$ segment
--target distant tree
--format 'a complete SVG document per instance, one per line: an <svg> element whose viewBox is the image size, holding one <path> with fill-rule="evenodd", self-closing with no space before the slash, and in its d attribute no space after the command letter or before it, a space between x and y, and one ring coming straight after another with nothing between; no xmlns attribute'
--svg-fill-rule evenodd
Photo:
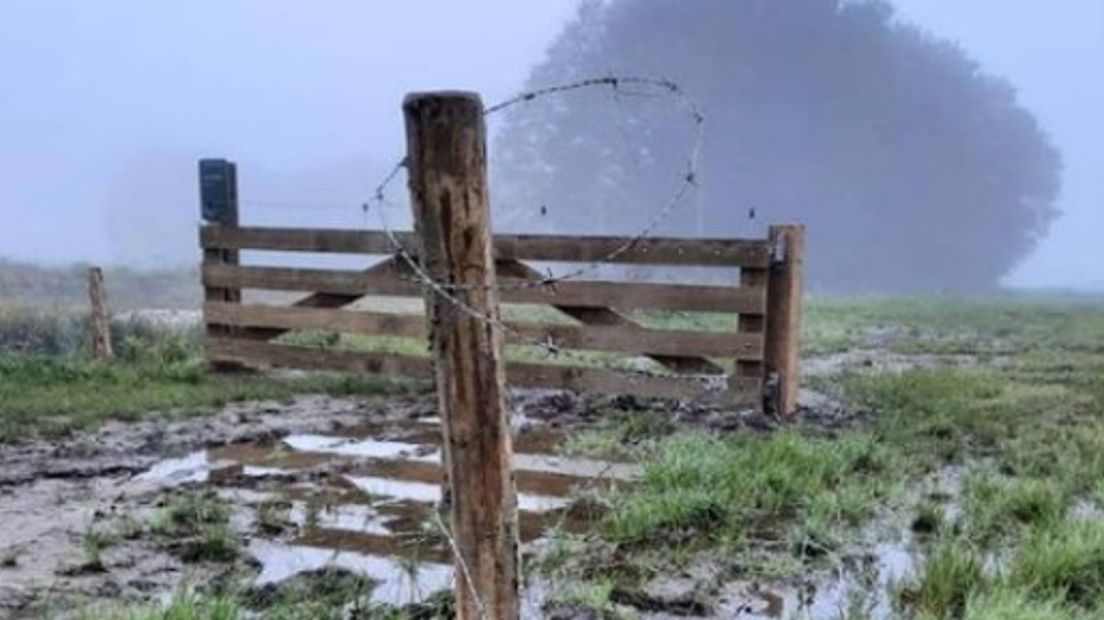
<svg viewBox="0 0 1104 620"><path fill-rule="evenodd" d="M701 105L707 117L707 136L699 182L698 204L683 205L663 230L675 234L758 234L767 223L794 220L809 225L808 277L813 288L838 290L949 289L990 288L1038 243L1055 216L1061 158L1008 83L986 74L958 47L897 20L890 5L882 1L794 0L588 0L551 47L546 60L532 70L528 83L533 87L610 74L663 76L679 83ZM594 91L516 107L508 113L495 146L496 193L503 221L514 228L540 226L568 231L634 230L672 194L683 171L688 131L667 101Z"/></svg>

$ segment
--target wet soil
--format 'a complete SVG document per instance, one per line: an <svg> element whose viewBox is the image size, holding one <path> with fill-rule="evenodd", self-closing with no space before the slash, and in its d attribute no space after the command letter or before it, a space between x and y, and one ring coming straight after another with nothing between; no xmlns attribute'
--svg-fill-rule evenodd
<svg viewBox="0 0 1104 620"><path fill-rule="evenodd" d="M369 579L374 601L403 605L421 603L452 584L452 570L439 511L442 483L439 422L432 397L425 395L386 399L308 396L289 401L230 405L214 416L159 418L130 423L114 422L61 441L32 441L0 447L0 617L37 617L44 608L61 609L94 601L162 601L183 584L242 582L260 594L332 570ZM526 391L512 397L521 533L527 550L535 548L549 527L581 532L601 516L601 506L579 499L588 489L632 484L640 469L635 464L563 457L559 446L566 433L593 425L612 411L659 411L678 427L764 432L778 424L757 414L626 398L585 397L554 391ZM860 593L882 590L912 568L911 541L881 539L864 553L839 559L837 574L808 581L769 586L729 579L705 566L696 575L668 577L635 592L616 592L615 601L635 607L645 617L697 616L755 618L790 617L801 609L805 617L834 617ZM180 552L181 542L156 534L151 525L180 494L211 491L232 506L229 525L241 551L230 561L206 561ZM826 394L803 392L802 423L830 428L855 424L864 414L847 410ZM539 583L530 583L526 607L529 616L584 617L591 611L545 608ZM810 360L807 369L813 376L857 363L854 352ZM960 359L892 359L876 352L862 354L882 365L970 363ZM95 562L87 549L92 538L106 540ZM881 612L885 596L872 596L871 611Z"/></svg>
<svg viewBox="0 0 1104 620"><path fill-rule="evenodd" d="M34 615L46 606L55 609L98 599L147 600L163 598L184 582L202 584L224 577L246 575L256 588L328 568L339 568L370 578L374 601L395 604L417 603L450 585L452 568L438 523L442 484L440 425L430 397L375 399L304 397L289 403L256 403L230 406L214 417L107 424L98 431L62 441L12 444L0 449L0 555L0 616ZM557 456L556 449L566 427L592 416L580 402L555 395L527 394L519 398L515 447L522 541L537 540L548 527L580 531L599 515L598 508L573 499L580 489L628 484L639 473L636 465ZM229 524L243 551L232 562L205 562L179 554L178 543L153 533L150 525L177 496L200 490L211 491L233 508ZM99 561L91 562L87 549L89 538L106 539ZM565 414L552 425L549 409L565 406ZM543 420L528 420L529 412Z"/></svg>

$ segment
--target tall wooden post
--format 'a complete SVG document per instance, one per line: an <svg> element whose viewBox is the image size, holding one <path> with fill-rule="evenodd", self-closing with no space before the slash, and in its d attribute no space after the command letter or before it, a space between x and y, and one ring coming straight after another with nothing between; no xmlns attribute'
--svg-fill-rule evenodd
<svg viewBox="0 0 1104 620"><path fill-rule="evenodd" d="M799 340L803 291L805 232L803 225L776 225L770 227L770 240L774 255L768 281L766 344L764 359L765 370L769 377L776 380L778 414L786 418L792 417L796 410L800 379L799 372Z"/></svg>
<svg viewBox="0 0 1104 620"><path fill-rule="evenodd" d="M457 553L455 587L458 619L512 620L518 617L518 536L516 488L512 464L512 445L505 401L505 379L494 267L487 185L485 133L482 102L477 94L462 92L436 92L409 95L404 102L408 150L409 187L416 232L420 239L419 258L426 275L445 286L464 308L427 286L426 299L439 404L444 427L445 467L451 490L451 523Z"/></svg>
<svg viewBox="0 0 1104 620"><path fill-rule="evenodd" d="M239 222L236 164L222 159L204 159L199 161L199 181L201 209L201 216L208 224L226 227L237 227ZM239 250L212 248L203 248L203 265L222 264L239 265ZM204 287L204 302L220 302L241 303L241 289L213 287ZM226 326L206 323L206 332L209 337L229 334L233 328ZM240 365L223 363L214 365L217 370L240 370Z"/></svg>
<svg viewBox="0 0 1104 620"><path fill-rule="evenodd" d="M88 273L88 285L91 313L90 326L93 352L96 359L103 361L107 361L113 358L113 351L110 330L110 323L106 300L102 270L98 267L90 267Z"/></svg>

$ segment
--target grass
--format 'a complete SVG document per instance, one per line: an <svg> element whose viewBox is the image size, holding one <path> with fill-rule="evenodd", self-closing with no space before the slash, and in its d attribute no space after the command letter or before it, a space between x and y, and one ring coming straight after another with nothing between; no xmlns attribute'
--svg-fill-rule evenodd
<svg viewBox="0 0 1104 620"><path fill-rule="evenodd" d="M79 620L237 620L244 617L242 606L236 597L228 595L201 595L189 588L182 588L173 594L172 599L164 606L153 604L144 605L110 604L93 605L80 610L74 615Z"/></svg>
<svg viewBox="0 0 1104 620"><path fill-rule="evenodd" d="M1040 479L1011 477L991 472L979 472L972 475L966 480L963 491L966 521L972 538L991 545L999 537L1017 537L1025 526L1045 525L1063 517L1070 500L1057 485Z"/></svg>
<svg viewBox="0 0 1104 620"><path fill-rule="evenodd" d="M114 539L105 533L90 526L85 532L82 541L82 548L84 555L84 562L83 566L86 570L93 571L101 571L105 570L102 556L104 551L115 542Z"/></svg>
<svg viewBox="0 0 1104 620"><path fill-rule="evenodd" d="M841 429L793 428L774 433L721 435L678 431L668 415L643 413L604 416L598 427L565 442L572 454L636 459L645 470L639 485L599 495L609 510L593 533L563 536L557 561L533 564L561 579L574 605L605 607L612 589L710 559L729 575L761 580L816 575L862 547L873 523L913 527L921 557L914 572L897 587L898 613L905 618L1104 618L1104 525L1077 512L1104 509L1104 306L1089 301L1007 297L986 300L922 298L811 299L806 308L802 345L807 356L866 349L919 363L916 368L886 372L877 363L816 378L815 387L845 400L860 422ZM256 377L214 378L196 361L194 345L140 335L119 344L124 359L107 367L86 361L68 338L21 337L39 344L0 355L0 435L62 432L113 417L131 418L154 409L188 414L241 398L285 398L300 391L370 393L395 389L389 384L350 384L347 378L326 375L282 382ZM366 341L305 332L292 337L314 347L379 347L405 353L424 353L424 342L389 340ZM635 318L653 326L732 331L731 316L658 313ZM216 519L197 519L208 524L186 535L217 550L225 539ZM171 533L178 526L170 505L152 528ZM924 494L932 480L951 474L941 494ZM258 517L276 526L282 510L274 506ZM949 355L977 362L955 366L938 364ZM193 499L187 513L218 510ZM214 601L184 601L180 609L192 609ZM34 346L65 352L36 356ZM282 601L290 610L309 601ZM512 350L513 360L533 354Z"/></svg>
<svg viewBox="0 0 1104 620"><path fill-rule="evenodd" d="M229 562L238 557L240 544L237 536L229 526L231 507L214 493L193 491L184 493L172 499L168 505L152 517L149 523L150 532L164 539L185 561Z"/></svg>
<svg viewBox="0 0 1104 620"><path fill-rule="evenodd" d="M374 585L367 579L348 575L340 570L321 570L300 584L281 590L273 596L262 596L232 584L221 592L201 592L187 584L178 588L166 604L134 604L120 603L91 605L63 617L81 620L244 620L255 618L270 620L342 620L350 617L383 620L444 620L453 616L450 598L440 596L434 597L412 609L402 609L372 603L366 599Z"/></svg>
<svg viewBox="0 0 1104 620"><path fill-rule="evenodd" d="M153 414L170 415L190 415L206 413L232 402L269 399L286 400L300 394L320 393L334 395L373 394L394 394L413 389L412 385L370 376L320 374L289 378L276 378L260 375L216 376L209 373L202 361L195 358L169 363L153 363L142 361L102 364L77 356L61 357L12 353L0 355L0 442L41 436L54 437L93 427L108 419L132 420Z"/></svg>
<svg viewBox="0 0 1104 620"><path fill-rule="evenodd" d="M1039 599L1058 599L1084 610L1099 610L1104 598L1104 523L1099 520L1084 521L1070 520L1045 527L1041 527L1031 531L1016 553L1008 570L1008 582Z"/></svg>
<svg viewBox="0 0 1104 620"><path fill-rule="evenodd" d="M202 357L201 335L197 328L169 328L138 319L113 322L112 332L117 359L108 364L91 360L86 342L87 318L79 311L45 310L0 303L0 443L36 437L57 437L77 430L92 428L108 419L132 420L153 414L170 416L204 414L233 402L268 399L286 400L300 394L319 393L333 395L395 394L420 389L420 384L364 375L314 374L280 378L258 374L217 375L210 373Z"/></svg>
<svg viewBox="0 0 1104 620"><path fill-rule="evenodd" d="M204 526L225 524L230 518L230 507L215 494L193 491L181 494L171 500L165 508L154 515L150 523L151 530L156 534L167 536L182 534L194 534Z"/></svg>
<svg viewBox="0 0 1104 620"><path fill-rule="evenodd" d="M568 435L559 448L562 454L573 456L617 460L631 459L655 446L657 440L672 435L676 429L672 414L667 411L626 411L614 409L603 409L594 414L600 421L592 428Z"/></svg>
<svg viewBox="0 0 1104 620"><path fill-rule="evenodd" d="M863 435L836 440L804 436L797 431L785 431L761 438L746 437L676 436L661 443L647 461L642 481L636 489L614 499L614 507L605 523L605 536L622 545L651 544L660 539L671 545L711 548L718 544L738 550L754 531L758 536L771 529L779 536L789 535L801 554L834 547L833 537L843 528L857 525L892 492L892 455ZM793 523L803 524L798 531L789 530Z"/></svg>
<svg viewBox="0 0 1104 620"><path fill-rule="evenodd" d="M853 409L867 412L860 426L830 433L798 428L761 436L688 434L643 419L633 424L616 418L566 442L575 454L637 458L645 467L640 485L605 498L611 507L599 533L590 537L612 545L620 567L606 574L627 584L713 556L745 578L787 578L833 562L864 535L866 526L895 513L917 536L922 561L898 591L901 615L926 618L1019 618L1014 609L1023 602L1024 618L1104 617L1097 581L1097 526L1074 520L1075 505L1104 506L1104 308L1084 300L1002 299L989 300L888 299L814 300L807 307L803 332L806 355L867 348L921 361L916 368L886 372L875 364L817 378L815 386L845 399ZM586 563L560 559L555 574L586 574ZM949 490L928 496L919 492L950 471ZM939 356L966 356L977 363L939 366ZM674 314L661 318L665 326L686 326ZM705 326L722 326L708 317Z"/></svg>
<svg viewBox="0 0 1104 620"><path fill-rule="evenodd" d="M972 596L968 601L963 616L964 620L1071 620L1076 617L1073 612L1066 608L1059 601L1041 600L1015 589L1004 587L992 592Z"/></svg>
<svg viewBox="0 0 1104 620"><path fill-rule="evenodd" d="M414 388L409 384L367 376L318 374L279 379L262 375L217 376L210 374L201 356L199 332L193 329L168 329L140 321L118 322L113 328L117 360L109 364L96 362L88 357L84 341L87 321L79 314L0 305L0 442L39 436L52 437L91 427L107 419L131 419L157 412L163 415L186 415L209 412L230 402L266 399L288 399L298 394L321 393L334 395L394 393Z"/></svg>
<svg viewBox="0 0 1104 620"><path fill-rule="evenodd" d="M899 596L905 606L920 613L923 617L938 618L952 618L961 617L971 596L980 589L985 580L981 555L972 546L969 541L948 537L931 549L924 560L916 582L903 588Z"/></svg>

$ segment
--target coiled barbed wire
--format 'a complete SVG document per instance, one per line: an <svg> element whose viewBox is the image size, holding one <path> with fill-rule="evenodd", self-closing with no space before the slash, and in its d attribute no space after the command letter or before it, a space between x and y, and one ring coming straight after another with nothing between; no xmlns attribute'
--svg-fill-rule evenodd
<svg viewBox="0 0 1104 620"><path fill-rule="evenodd" d="M484 118L512 107L550 95L598 87L608 87L618 94L626 84L656 89L656 94L671 96L679 106L686 109L694 130L692 144L686 158L686 168L674 193L652 216L638 232L601 257L562 274L530 279L518 278L516 282L497 283L489 287L498 290L545 288L554 289L558 283L582 278L631 251L647 238L684 203L690 192L697 187L699 165L705 137L705 117L700 108L677 83L667 79L632 76L605 76L540 88L521 93L485 109ZM595 367L595 360L560 346L550 339L544 341L527 338L501 319L477 310L457 296L467 290L489 288L485 285L461 285L439 282L425 271L416 257L396 235L387 218L387 207L393 205L387 198L387 189L408 165L405 157L396 162L373 190L369 201L361 204L366 222L373 205L381 228L397 256L410 271L413 281L423 286L468 317L493 326L511 337L515 344L534 347L551 357L573 360L582 366ZM690 400L695 402L712 393L729 389L727 375L714 373L660 373L644 369L629 368L604 362L599 367L637 379L660 378L684 381L703 387L702 393Z"/></svg>

